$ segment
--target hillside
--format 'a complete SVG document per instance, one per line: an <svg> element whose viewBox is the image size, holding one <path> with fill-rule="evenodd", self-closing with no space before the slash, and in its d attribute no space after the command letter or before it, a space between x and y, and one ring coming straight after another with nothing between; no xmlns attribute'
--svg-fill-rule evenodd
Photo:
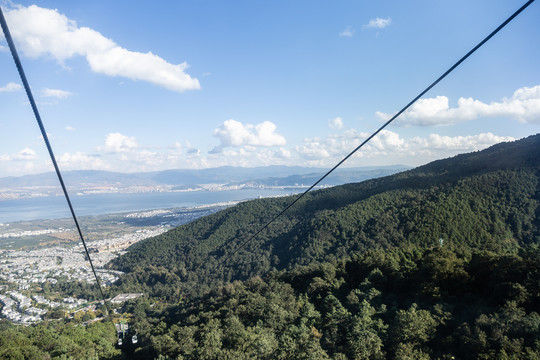
<svg viewBox="0 0 540 360"><path fill-rule="evenodd" d="M113 346L116 334L105 321L83 326L73 318L18 328L0 320L0 358L63 358L152 359L335 359L497 359L540 359L540 198L539 165L540 135L512 143L500 144L487 150L439 161L392 176L313 192L261 235L233 254L238 245L285 206L292 198L264 199L246 202L136 244L112 265L130 272L106 291L144 291L146 295L118 306L116 318L129 319L131 332L139 336L137 345Z"/></svg>
<svg viewBox="0 0 540 360"><path fill-rule="evenodd" d="M427 247L437 245L440 238L448 248L458 249L462 247L492 250L501 250L519 244L539 243L539 214L540 136L536 135L516 142L499 144L486 150L437 161L418 168L390 176L313 192L307 196L253 240L237 251L238 246L289 203L293 198L261 199L244 203L172 230L158 237L141 242L131 247L128 253L114 261L113 267L128 272L119 285L124 291L142 289L152 295L170 299L181 298L183 294L200 291L223 283L265 274L272 270L290 269L315 262L330 261L373 248L387 248L409 244Z"/></svg>
<svg viewBox="0 0 540 360"><path fill-rule="evenodd" d="M133 357L141 359L164 357L186 359L340 359L393 359L397 360L462 359L537 359L540 355L540 254L538 247L526 246L512 253L471 250L457 251L438 245L429 249L411 245L403 248L372 250L330 263L314 264L289 271L271 273L263 279L256 277L217 288L207 294L185 298L179 305L164 310L153 308L144 298L127 305L125 310L135 315L135 327L143 340Z"/></svg>

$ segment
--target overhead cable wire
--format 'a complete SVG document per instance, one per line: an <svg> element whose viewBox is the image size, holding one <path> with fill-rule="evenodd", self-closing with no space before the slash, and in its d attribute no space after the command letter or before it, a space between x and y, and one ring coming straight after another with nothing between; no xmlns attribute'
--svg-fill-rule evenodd
<svg viewBox="0 0 540 360"><path fill-rule="evenodd" d="M78 233L83 245L100 293L107 311L109 318L112 320L110 313L100 281L93 264L85 241L76 215L61 173L42 121L35 101L25 74L6 21L0 6L0 21L2 29L21 79L36 119L49 154L57 175L59 181L68 204L71 214L76 226Z"/></svg>
<svg viewBox="0 0 540 360"><path fill-rule="evenodd" d="M238 251L255 238L271 224L279 218L316 186L360 149L374 137L378 134L390 124L418 100L448 75L502 29L531 4L536 0L529 0L502 23L467 53L438 78L434 81L387 121L359 145L332 168L280 212L276 215L256 232L251 236L242 242L241 242L239 246L223 260L223 264Z"/></svg>

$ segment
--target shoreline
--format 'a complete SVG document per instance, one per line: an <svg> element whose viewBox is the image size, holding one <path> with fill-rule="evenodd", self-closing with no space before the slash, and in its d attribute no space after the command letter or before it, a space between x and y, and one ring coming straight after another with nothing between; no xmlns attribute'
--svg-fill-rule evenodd
<svg viewBox="0 0 540 360"><path fill-rule="evenodd" d="M220 206L230 206L242 201L260 198L293 195L299 193L301 189L280 188L278 189L252 189L185 192L163 192L96 194L72 197L72 202L78 217L91 216L116 215L126 213L133 213L165 209L183 209L188 210L205 209ZM41 221L69 218L70 214L64 198L59 196L2 201L2 207L0 207L0 232L7 224L40 220Z"/></svg>

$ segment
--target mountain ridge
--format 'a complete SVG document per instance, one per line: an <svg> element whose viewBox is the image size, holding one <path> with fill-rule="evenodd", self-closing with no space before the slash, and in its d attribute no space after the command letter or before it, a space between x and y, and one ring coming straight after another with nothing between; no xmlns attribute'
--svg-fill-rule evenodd
<svg viewBox="0 0 540 360"><path fill-rule="evenodd" d="M129 185L190 185L216 183L229 183L236 184L249 181L255 181L262 184L273 179L278 179L283 184L291 184L292 180L288 182L284 178L298 176L296 177L309 176L305 179L310 181L321 176L328 170L321 168L315 168L296 166L271 166L247 168L225 166L216 168L202 169L175 169L159 171L127 173L99 170L84 170L64 171L63 175L68 186L76 186L82 184L92 183L98 185L124 184ZM0 187L40 186L56 186L58 181L54 172L40 174L4 177L0 179ZM335 175L331 183L342 183L346 180L340 180L341 173L347 179L356 176L362 178L388 174L410 168L402 165L394 165L390 166L379 166L350 168L339 170Z"/></svg>
<svg viewBox="0 0 540 360"><path fill-rule="evenodd" d="M516 142L500 144L485 150L436 161L417 168L389 176L312 192L255 238L244 244L262 226L291 202L292 198L261 199L246 202L134 245L110 266L128 272L119 287L131 288L137 284L153 284L146 290L164 297L174 296L162 279L175 284L177 291L198 291L229 281L246 279L252 276L265 274L272 269L281 270L320 261L327 261L372 248L386 248L409 243L425 246L435 245L441 239L453 247L470 246L489 249L510 246L512 242L521 243L537 242L539 237L538 205L540 198L539 182L540 166L540 136L536 135Z"/></svg>

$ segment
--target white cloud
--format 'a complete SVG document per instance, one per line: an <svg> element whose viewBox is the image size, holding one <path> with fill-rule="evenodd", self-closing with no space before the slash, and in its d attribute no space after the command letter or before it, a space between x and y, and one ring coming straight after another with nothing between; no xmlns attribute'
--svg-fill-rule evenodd
<svg viewBox="0 0 540 360"><path fill-rule="evenodd" d="M393 151L402 149L405 145L405 141L396 133L392 131L387 130L383 130L369 142L365 145L367 145L381 151L385 150L389 150Z"/></svg>
<svg viewBox="0 0 540 360"><path fill-rule="evenodd" d="M225 166L242 166L247 167L273 165L293 165L318 166L330 168L364 141L370 134L349 129L338 134L331 134L323 138L308 138L300 145L291 150L283 147L262 147L249 145L238 147L227 147L218 152L203 154L187 142L174 144L150 150L139 147L135 139L118 133L108 134L106 140L107 151L104 147L99 154L88 154L83 152L65 153L58 158L61 168L67 170L84 169L111 170L123 172L150 171L180 168L203 168ZM499 142L516 140L512 137L498 136L490 133L462 136L447 136L439 134L406 138L393 131L383 130L346 162L343 166L358 166L399 164L416 165L466 152L481 150ZM18 175L24 173L50 171L49 161L39 161L33 149L25 148L15 154L0 154L0 161L4 173Z"/></svg>
<svg viewBox="0 0 540 360"><path fill-rule="evenodd" d="M225 148L219 153L211 153L204 157L197 158L198 163L205 167L234 166L247 167L276 165L291 165L290 160L291 152L283 148L276 149L270 148L255 148L241 147L239 148Z"/></svg>
<svg viewBox="0 0 540 360"><path fill-rule="evenodd" d="M324 145L317 141L309 141L304 145L300 146L296 146L296 151L303 157L308 160L311 160L327 158L330 156L329 152L324 147Z"/></svg>
<svg viewBox="0 0 540 360"><path fill-rule="evenodd" d="M350 158L345 166L387 165L400 163L414 165L424 164L430 161L455 155L459 153L481 150L497 143L505 141L514 141L513 137L498 136L491 133L483 133L476 135L450 137L437 134L431 134L427 137L415 137L407 139L401 137L398 133L387 130L383 130ZM303 145L296 147L296 151L299 156L306 160L308 165L330 167L336 164L364 141L370 134L360 132L352 129L340 134L332 134L323 139L319 138L305 139Z"/></svg>
<svg viewBox="0 0 540 360"><path fill-rule="evenodd" d="M339 130L339 129L343 128L343 121L341 117L335 117L337 118L330 119L328 122L330 128Z"/></svg>
<svg viewBox="0 0 540 360"><path fill-rule="evenodd" d="M351 26L347 26L346 29L339 33L339 36L342 37L352 37L354 34L354 30Z"/></svg>
<svg viewBox="0 0 540 360"><path fill-rule="evenodd" d="M167 146L159 147L145 148L139 145L135 137L130 137L126 135L118 133L108 133L105 138L105 145L97 148L99 155L88 155L84 153L68 154L64 154L64 161L75 164L76 160L71 161L72 157L74 159L80 158L86 169L98 169L101 165L104 170L112 169L122 172L147 171L153 171L180 168L197 168L206 167L201 165L205 160L200 157L200 151L196 149L188 142L184 144L177 142ZM221 158L222 164L216 163L215 166L220 166L224 164Z"/></svg>
<svg viewBox="0 0 540 360"><path fill-rule="evenodd" d="M73 127L71 126L67 126L66 125L65 130L70 131L74 131L77 130Z"/></svg>
<svg viewBox="0 0 540 360"><path fill-rule="evenodd" d="M184 72L188 66L185 62L177 65L169 63L160 57L150 52L144 53L131 51L121 47L95 30L85 27L78 27L77 23L55 10L43 8L33 5L26 7L20 5L7 11L6 16L11 28L12 35L21 51L24 55L35 58L45 56L51 57L62 64L66 60L75 56L84 56L93 71L110 76L120 76L129 78L133 80L143 80L171 90L181 92L187 90L200 89L199 81Z"/></svg>
<svg viewBox="0 0 540 360"><path fill-rule="evenodd" d="M28 160L32 160L36 158L36 152L33 150L27 147L26 147L18 153L13 156L13 159L16 160L23 160L27 161Z"/></svg>
<svg viewBox="0 0 540 360"><path fill-rule="evenodd" d="M99 157L94 155L90 155L80 152L72 153L65 153L61 155L58 159L59 165L62 169L67 170L111 170L114 168L103 159Z"/></svg>
<svg viewBox="0 0 540 360"><path fill-rule="evenodd" d="M27 161L34 160L36 157L36 153L33 149L26 147L25 148L18 152L14 154L0 154L0 162L19 161Z"/></svg>
<svg viewBox="0 0 540 360"><path fill-rule="evenodd" d="M370 28L383 29L390 25L391 23L391 18L389 17L385 19L381 18L375 18L370 20L368 24L364 25L365 28Z"/></svg>
<svg viewBox="0 0 540 360"><path fill-rule="evenodd" d="M22 90L22 86L19 84L12 82L11 82L6 85L7 86L1 87L0 88L0 92L14 92Z"/></svg>
<svg viewBox="0 0 540 360"><path fill-rule="evenodd" d="M291 152L288 150L284 148L280 148L275 154L276 156L280 158L287 159L291 158Z"/></svg>
<svg viewBox="0 0 540 360"><path fill-rule="evenodd" d="M198 156L200 153L200 149L195 148L191 143L190 141L185 141L185 145L180 142L176 142L171 146L172 152L178 155L182 154L186 154L192 156Z"/></svg>
<svg viewBox="0 0 540 360"><path fill-rule="evenodd" d="M42 96L45 97L54 97L60 99L66 98L72 95L72 93L68 91L56 89L52 89L46 88L42 91Z"/></svg>
<svg viewBox="0 0 540 360"><path fill-rule="evenodd" d="M181 153L184 147L180 142L176 142L170 147L174 150L173 151L179 152L177 153Z"/></svg>
<svg viewBox="0 0 540 360"><path fill-rule="evenodd" d="M189 67L186 62L176 65L170 64L158 56L151 53L152 52L144 53L133 52L117 46L104 51L88 54L87 59L93 71L111 76L123 76L135 80L144 80L166 88L172 90L181 92L185 90L200 89L199 81L189 76L183 71Z"/></svg>
<svg viewBox="0 0 540 360"><path fill-rule="evenodd" d="M540 85L530 87L524 87L516 90L510 98L504 98L499 102L492 102L488 104L472 98L459 98L457 107L451 108L449 105L449 99L444 96L439 96L432 98L420 99L414 104L404 113L396 119L396 124L403 126L422 126L449 125L465 121L472 120L484 117L507 117L512 118L524 123L540 123ZM380 119L385 120L389 119L393 115L380 112L375 113Z"/></svg>
<svg viewBox="0 0 540 360"><path fill-rule="evenodd" d="M330 134L324 139L316 138L304 140L304 145L296 147L296 151L304 158L308 160L321 160L325 158L331 158L333 162L337 162L361 144L370 134L366 133L360 133L353 129L350 129L341 134ZM395 151L404 145L404 141L400 139L398 134L387 130L383 130L365 146L363 152L368 152L380 155L380 151L386 151L391 150ZM364 156L360 154L356 156Z"/></svg>
<svg viewBox="0 0 540 360"><path fill-rule="evenodd" d="M220 144L211 151L211 153L220 153L224 148L229 147L255 146L259 147L282 146L286 144L285 138L281 135L275 133L276 125L269 121L266 121L257 125L253 125L249 124L245 125L238 121L231 119L225 121L220 127L214 130L214 135L220 140Z"/></svg>
<svg viewBox="0 0 540 360"><path fill-rule="evenodd" d="M106 137L105 142L105 146L99 149L107 153L121 153L130 151L136 149L138 145L135 138L131 137L118 133L109 133Z"/></svg>
<svg viewBox="0 0 540 360"><path fill-rule="evenodd" d="M246 146L242 147L228 147L223 149L218 153L202 154L199 150L188 145L177 143L161 148L156 148L152 150L138 148L130 151L113 153L111 152L102 154L99 158L103 159L112 168L116 171L126 172L141 171L153 171L180 168L201 168L227 166L243 166L248 167L281 164L290 164L291 153L287 149L279 148ZM88 164L86 168L90 168Z"/></svg>
<svg viewBox="0 0 540 360"><path fill-rule="evenodd" d="M483 149L497 143L517 140L512 137L497 136L489 132L476 135L464 136L457 136L453 137L447 136L443 136L436 134L430 134L428 138L415 137L410 139L408 146L414 150L449 151L469 152Z"/></svg>

